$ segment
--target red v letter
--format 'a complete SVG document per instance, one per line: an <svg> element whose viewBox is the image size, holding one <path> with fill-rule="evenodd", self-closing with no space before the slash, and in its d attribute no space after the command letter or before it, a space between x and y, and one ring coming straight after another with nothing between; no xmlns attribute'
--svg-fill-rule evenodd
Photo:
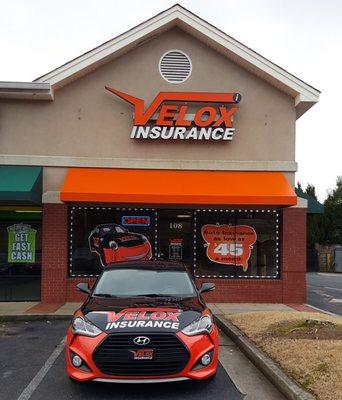
<svg viewBox="0 0 342 400"><path fill-rule="evenodd" d="M161 101L157 101L158 95L147 109L144 113L144 100L130 95L107 86L105 88L111 92L125 100L133 105L134 105L135 111L134 120L134 124L139 125L145 125L148 121L154 114L161 103Z"/></svg>
<svg viewBox="0 0 342 400"><path fill-rule="evenodd" d="M113 312L109 312L108 315L108 321L106 322L115 322L119 320L124 314L125 316L125 312L122 312L122 311L118 313Z"/></svg>

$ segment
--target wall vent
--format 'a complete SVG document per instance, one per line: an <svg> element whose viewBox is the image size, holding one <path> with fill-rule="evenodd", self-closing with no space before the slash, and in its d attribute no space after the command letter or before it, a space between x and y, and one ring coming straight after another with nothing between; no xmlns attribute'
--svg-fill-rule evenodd
<svg viewBox="0 0 342 400"><path fill-rule="evenodd" d="M161 75L167 82L176 84L184 82L188 79L191 74L192 68L192 64L190 58L183 52L179 50L172 50L165 53L161 58L159 62L159 70Z"/></svg>

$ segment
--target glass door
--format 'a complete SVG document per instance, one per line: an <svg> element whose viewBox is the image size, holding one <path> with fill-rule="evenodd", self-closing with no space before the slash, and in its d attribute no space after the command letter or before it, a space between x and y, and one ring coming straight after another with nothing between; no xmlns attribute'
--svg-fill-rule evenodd
<svg viewBox="0 0 342 400"><path fill-rule="evenodd" d="M0 210L0 301L36 301L40 300L41 269L41 218L42 214L41 210L26 209L23 207L17 210L14 209Z"/></svg>
<svg viewBox="0 0 342 400"><path fill-rule="evenodd" d="M158 210L158 228L157 232L158 240L158 256L163 259L166 260L180 261L186 264L193 270L193 212L186 210Z"/></svg>

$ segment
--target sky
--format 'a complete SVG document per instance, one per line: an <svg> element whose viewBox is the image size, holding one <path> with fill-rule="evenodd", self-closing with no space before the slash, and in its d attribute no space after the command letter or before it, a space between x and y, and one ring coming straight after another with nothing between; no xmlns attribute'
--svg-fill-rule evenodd
<svg viewBox="0 0 342 400"><path fill-rule="evenodd" d="M342 0L239 0L179 0L180 4L270 60L321 91L320 101L297 121L296 132L296 161L300 164L296 179L305 188L308 183L315 185L319 200L324 201L328 190L334 188L337 176L342 174L342 128L339 121L341 111L340 98L342 91ZM173 5L176 1L160 0L128 0L124 1L92 0L0 0L0 81L31 81L36 78L142 22L156 14Z"/></svg>

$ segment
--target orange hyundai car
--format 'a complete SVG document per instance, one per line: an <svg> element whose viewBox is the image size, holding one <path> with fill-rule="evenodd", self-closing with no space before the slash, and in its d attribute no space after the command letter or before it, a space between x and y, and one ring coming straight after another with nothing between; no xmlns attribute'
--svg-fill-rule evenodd
<svg viewBox="0 0 342 400"><path fill-rule="evenodd" d="M214 289L213 283L204 283L197 289L187 268L181 264L164 261L142 261L112 264L108 266L98 278L91 290L86 283L77 284L78 289L88 294L86 301L75 314L67 333L66 356L66 368L70 379L78 381L95 381L121 383L142 383L169 382L187 380L204 380L215 376L218 362L218 331L211 314L202 297L202 293Z"/></svg>

